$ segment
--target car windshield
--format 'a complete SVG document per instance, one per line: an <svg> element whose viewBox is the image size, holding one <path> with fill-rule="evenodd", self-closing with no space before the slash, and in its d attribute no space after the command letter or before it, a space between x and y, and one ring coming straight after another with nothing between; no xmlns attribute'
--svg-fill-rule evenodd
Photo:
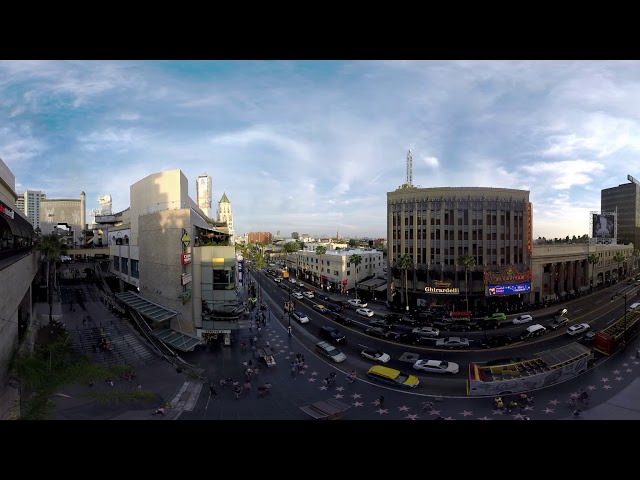
<svg viewBox="0 0 640 480"><path fill-rule="evenodd" d="M400 384L404 384L408 379L409 377L408 375L401 372L400 372L398 376L394 379L394 381Z"/></svg>

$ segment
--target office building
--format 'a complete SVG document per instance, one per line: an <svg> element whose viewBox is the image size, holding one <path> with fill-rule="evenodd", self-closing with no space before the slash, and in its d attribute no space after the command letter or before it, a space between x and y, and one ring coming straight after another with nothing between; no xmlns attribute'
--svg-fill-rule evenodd
<svg viewBox="0 0 640 480"><path fill-rule="evenodd" d="M623 184L613 187L601 190L601 212L617 212L617 243L622 244L633 244L635 248L640 248L640 183L633 176L627 175L629 183Z"/></svg>
<svg viewBox="0 0 640 480"><path fill-rule="evenodd" d="M33 225L34 229L40 228L40 218L41 200L46 198L46 193L42 191L26 190L28 191L18 192L18 198L16 202L16 208L25 213Z"/></svg>

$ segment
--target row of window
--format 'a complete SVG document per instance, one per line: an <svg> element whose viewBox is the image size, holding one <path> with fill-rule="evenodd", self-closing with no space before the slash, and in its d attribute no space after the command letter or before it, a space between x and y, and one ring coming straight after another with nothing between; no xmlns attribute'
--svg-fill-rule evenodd
<svg viewBox="0 0 640 480"><path fill-rule="evenodd" d="M113 256L112 262L114 270L128 274L129 274L134 278L139 278L139 260L131 259L131 270L129 273L129 259L126 257Z"/></svg>

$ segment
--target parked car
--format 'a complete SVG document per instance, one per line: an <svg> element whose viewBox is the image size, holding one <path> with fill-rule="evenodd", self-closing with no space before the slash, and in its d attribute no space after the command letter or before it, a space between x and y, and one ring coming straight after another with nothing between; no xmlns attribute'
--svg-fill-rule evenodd
<svg viewBox="0 0 640 480"><path fill-rule="evenodd" d="M352 323L351 319L348 318L341 314L336 314L333 316L333 320L344 325L348 325Z"/></svg>
<svg viewBox="0 0 640 480"><path fill-rule="evenodd" d="M349 299L347 302L347 303L356 308L363 308L367 307L367 302L365 302L360 299Z"/></svg>
<svg viewBox="0 0 640 480"><path fill-rule="evenodd" d="M298 299L302 299L304 298L302 294L298 292L295 292L291 294L294 298Z"/></svg>
<svg viewBox="0 0 640 480"><path fill-rule="evenodd" d="M328 303L324 306L326 306L326 308L333 312L338 312L342 310L343 308L342 306L335 303Z"/></svg>
<svg viewBox="0 0 640 480"><path fill-rule="evenodd" d="M587 323L581 323L569 327L566 332L568 335L573 336L579 335L586 332L590 329L590 325Z"/></svg>
<svg viewBox="0 0 640 480"><path fill-rule="evenodd" d="M481 346L485 348L495 348L511 344L512 342L512 338L506 335L496 335L492 336L485 336L481 341Z"/></svg>
<svg viewBox="0 0 640 480"><path fill-rule="evenodd" d="M322 355L328 358L334 362L341 362L346 359L346 355L342 352L332 345L325 341L322 341L316 344L316 351Z"/></svg>
<svg viewBox="0 0 640 480"><path fill-rule="evenodd" d="M562 308L558 310L557 310L554 315L555 318L564 316L565 315L569 312L568 311L566 308Z"/></svg>
<svg viewBox="0 0 640 480"><path fill-rule="evenodd" d="M293 311L292 317L300 323L302 324L309 323L309 318L304 313L299 311L295 311L294 313Z"/></svg>
<svg viewBox="0 0 640 480"><path fill-rule="evenodd" d="M566 325L569 323L569 319L566 317L556 317L549 323L548 327L552 330L556 330L561 327Z"/></svg>
<svg viewBox="0 0 640 480"><path fill-rule="evenodd" d="M374 316L374 312L371 310L367 308L357 308L356 311L357 314L368 317L372 317Z"/></svg>
<svg viewBox="0 0 640 480"><path fill-rule="evenodd" d="M315 304L311 306L313 309L321 313L328 313L329 311L324 305L316 304Z"/></svg>
<svg viewBox="0 0 640 480"><path fill-rule="evenodd" d="M432 373L455 374L459 373L459 366L457 363L440 360L431 360L421 359L416 361L413 365L414 369L428 372Z"/></svg>
<svg viewBox="0 0 640 480"><path fill-rule="evenodd" d="M370 360L381 363L386 363L390 360L390 356L382 351L369 348L365 348L365 349L361 351L361 356Z"/></svg>
<svg viewBox="0 0 640 480"><path fill-rule="evenodd" d="M374 381L394 386L405 389L411 389L415 388L420 384L419 380L416 376L408 374L398 370L379 365L375 365L368 370L367 377Z"/></svg>
<svg viewBox="0 0 640 480"><path fill-rule="evenodd" d="M460 348L469 347L471 341L467 338L459 337L447 337L436 340L435 347L446 348Z"/></svg>
<svg viewBox="0 0 640 480"><path fill-rule="evenodd" d="M319 335L320 337L333 342L338 343L343 343L345 340L345 335L333 327L329 326L323 326L320 328Z"/></svg>
<svg viewBox="0 0 640 480"><path fill-rule="evenodd" d="M309 299L314 298L314 293L310 291L305 291L301 293L303 294L302 295Z"/></svg>
<svg viewBox="0 0 640 480"><path fill-rule="evenodd" d="M531 315L527 314L523 314L513 319L512 322L514 324L521 324L528 323L533 321L533 317Z"/></svg>

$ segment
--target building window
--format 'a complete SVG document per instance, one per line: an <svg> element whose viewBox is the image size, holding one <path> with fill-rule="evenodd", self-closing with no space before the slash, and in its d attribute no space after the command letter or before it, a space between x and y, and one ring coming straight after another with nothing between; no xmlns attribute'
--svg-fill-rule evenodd
<svg viewBox="0 0 640 480"><path fill-rule="evenodd" d="M128 274L128 258L126 257L122 257L121 262L122 260L122 272L126 274Z"/></svg>
<svg viewBox="0 0 640 480"><path fill-rule="evenodd" d="M114 270L119 271L120 269L120 257L118 256L114 256L113 259L113 264Z"/></svg>
<svg viewBox="0 0 640 480"><path fill-rule="evenodd" d="M131 261L131 276L135 278L139 278L139 260L133 259Z"/></svg>

